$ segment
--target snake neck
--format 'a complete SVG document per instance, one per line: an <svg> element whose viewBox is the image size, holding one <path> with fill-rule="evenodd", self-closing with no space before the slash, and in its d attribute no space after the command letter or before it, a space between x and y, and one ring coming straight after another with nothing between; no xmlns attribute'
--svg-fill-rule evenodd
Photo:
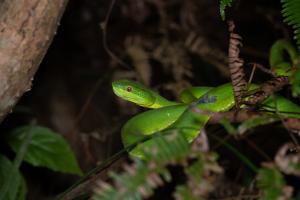
<svg viewBox="0 0 300 200"><path fill-rule="evenodd" d="M179 104L179 103L171 101L168 100L160 96L156 96L154 103L149 107L154 109L164 107L168 106L177 105Z"/></svg>

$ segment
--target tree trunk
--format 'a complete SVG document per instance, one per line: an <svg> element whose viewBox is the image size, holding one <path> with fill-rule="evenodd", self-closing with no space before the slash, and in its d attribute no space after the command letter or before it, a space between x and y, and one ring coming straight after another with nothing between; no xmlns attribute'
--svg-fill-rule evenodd
<svg viewBox="0 0 300 200"><path fill-rule="evenodd" d="M67 0L0 0L0 122L12 108L18 100L25 92L30 90L33 77L55 34L61 17L67 3Z"/></svg>

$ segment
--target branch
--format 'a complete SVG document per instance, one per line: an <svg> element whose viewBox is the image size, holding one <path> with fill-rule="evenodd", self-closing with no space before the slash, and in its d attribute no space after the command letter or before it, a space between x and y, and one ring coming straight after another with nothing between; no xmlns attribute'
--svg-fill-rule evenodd
<svg viewBox="0 0 300 200"><path fill-rule="evenodd" d="M201 111L202 114L206 114L212 116L209 120L209 124L219 124L223 119L227 119L229 122L234 123L239 123L244 122L247 120L256 119L254 118L261 119L262 119L263 114L262 112L249 109L245 108L246 109L233 110L225 112L218 112L216 113L208 111ZM296 118L290 118L286 117L288 118L281 118L281 120L285 128L290 131L299 134L300 132L300 119ZM265 122L270 123L274 122L275 121L270 118L270 120Z"/></svg>
<svg viewBox="0 0 300 200"><path fill-rule="evenodd" d="M256 118L261 116L262 114L261 112L248 109L240 109L238 110L233 110L225 112L223 112L211 113L211 118L209 119L209 123L212 124L218 124L225 118L231 122L232 123L238 123L243 122L250 119Z"/></svg>
<svg viewBox="0 0 300 200"><path fill-rule="evenodd" d="M248 105L255 105L260 103L267 99L269 96L278 91L282 89L285 85L289 84L289 78L285 76L277 76L279 77L275 77L270 80L265 82L266 83L261 84L257 91L254 94L250 95L248 99L242 102L245 104Z"/></svg>
<svg viewBox="0 0 300 200"><path fill-rule="evenodd" d="M239 47L242 46L241 40L242 40L241 36L237 35L239 34L234 33L235 26L233 21L228 21L228 28L230 35L229 43L228 56L228 62L230 74L231 76L231 80L233 87L234 96L235 100L236 108L239 108L241 104L242 100L243 97L246 91L246 86L247 84L245 79L245 75L243 67L244 63L243 59L239 58L239 54L240 52Z"/></svg>
<svg viewBox="0 0 300 200"><path fill-rule="evenodd" d="M67 0L2 0L0 3L0 101L0 122L18 101L18 100L25 92L30 90L34 74L37 70L54 36L61 17L67 3Z"/></svg>

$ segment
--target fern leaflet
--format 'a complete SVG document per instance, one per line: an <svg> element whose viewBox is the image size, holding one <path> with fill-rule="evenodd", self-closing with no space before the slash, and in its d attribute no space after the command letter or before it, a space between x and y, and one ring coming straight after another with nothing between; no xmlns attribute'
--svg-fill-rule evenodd
<svg viewBox="0 0 300 200"><path fill-rule="evenodd" d="M284 18L284 22L293 27L294 31L294 37L297 43L299 50L300 48L300 0L281 0L283 9L282 10L282 14Z"/></svg>

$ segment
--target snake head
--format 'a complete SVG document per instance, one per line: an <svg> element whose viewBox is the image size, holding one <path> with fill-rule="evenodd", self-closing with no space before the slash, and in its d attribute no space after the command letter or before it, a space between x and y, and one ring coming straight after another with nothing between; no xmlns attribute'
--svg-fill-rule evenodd
<svg viewBox="0 0 300 200"><path fill-rule="evenodd" d="M141 84L138 83L130 80L119 80L112 82L112 84L113 92L118 96L125 100L132 102L141 106L150 108L155 102L155 98L152 91Z"/></svg>

